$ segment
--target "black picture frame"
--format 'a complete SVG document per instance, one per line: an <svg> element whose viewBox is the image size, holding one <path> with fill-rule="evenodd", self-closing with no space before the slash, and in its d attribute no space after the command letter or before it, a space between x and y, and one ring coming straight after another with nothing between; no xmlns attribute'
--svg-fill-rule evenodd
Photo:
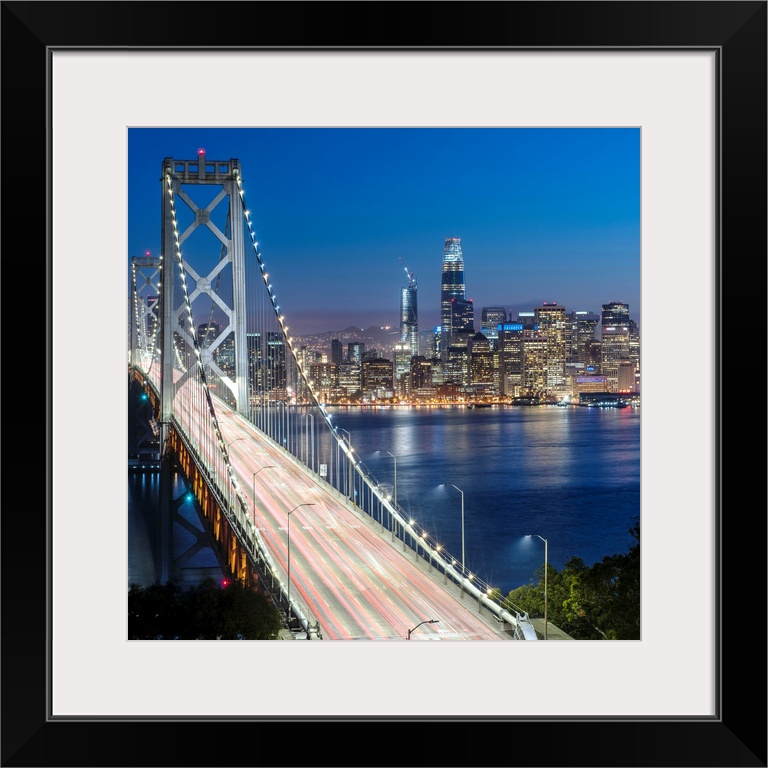
<svg viewBox="0 0 768 768"><path fill-rule="evenodd" d="M743 421L761 398L765 365L764 338L766 294L766 2L574 2L193 2L2 2L3 206L7 256L15 251L12 231L26 231L25 258L8 258L2 266L20 270L5 285L28 286L32 264L51 266L50 200L40 194L40 181L50 176L50 53L57 48L83 49L232 47L297 48L482 48L711 49L719 53L719 256L717 460L720 473L717 484L718 686L715 718L699 720L678 717L637 720L562 717L538 719L468 718L327 718L263 719L262 725L214 718L198 721L109 720L53 722L50 718L50 576L51 481L50 416L51 315L39 318L46 341L47 385L36 401L46 403L46 445L27 419L8 430L30 435L8 451L23 470L28 456L46 456L46 503L7 504L2 520L2 766L422 765L499 766L766 766L766 528L764 431L751 440ZM669 586L669 598L680 602L679 630L695 645L703 632L685 611L684 590L702 588L691 573L691 584ZM552 693L562 711L580 694L563 681ZM743 383L743 369L758 362L757 397ZM415 741L394 731L413 722ZM350 722L356 730L327 731L329 726ZM6 345L6 364L25 366L31 358L15 363ZM694 312L678 321L696 325ZM43 346L29 334L30 350ZM359 729L361 725L384 725L376 731ZM49 280L44 301L52 305ZM15 471L6 496L13 497ZM753 337L755 316L762 322Z"/></svg>

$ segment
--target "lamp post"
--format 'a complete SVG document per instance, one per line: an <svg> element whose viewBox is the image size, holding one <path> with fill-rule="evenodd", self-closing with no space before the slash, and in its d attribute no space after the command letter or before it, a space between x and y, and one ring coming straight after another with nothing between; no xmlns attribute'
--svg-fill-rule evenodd
<svg viewBox="0 0 768 768"><path fill-rule="evenodd" d="M394 482L393 491L394 505L397 506L397 457L389 451L384 451L394 459Z"/></svg>
<svg viewBox="0 0 768 768"><path fill-rule="evenodd" d="M253 499L254 513L254 523L256 516L256 492L255 479L257 474L264 469L271 468L275 467L272 465L266 465L253 473L252 484Z"/></svg>
<svg viewBox="0 0 768 768"><path fill-rule="evenodd" d="M548 640L548 622L547 617L548 597L547 582L548 560L548 540L538 534L528 534L528 536L535 536L541 539L545 545L545 560L544 583L544 619L545 623L544 630L544 639Z"/></svg>
<svg viewBox="0 0 768 768"><path fill-rule="evenodd" d="M464 568L465 564L465 546L464 523L464 492L459 488L453 484L449 484L461 493L461 529L462 551L462 557L461 561L462 571L462 577L465 572Z"/></svg>
<svg viewBox="0 0 768 768"><path fill-rule="evenodd" d="M290 515L300 507L316 505L313 503L303 503L298 505L288 513L287 517L288 521L287 528L287 601L288 605L287 610L288 626L290 630L291 612L290 593L291 579L290 574L291 570L290 561Z"/></svg>
<svg viewBox="0 0 768 768"><path fill-rule="evenodd" d="M413 628L408 630L407 638L405 639L410 640L411 634L413 632L417 629L424 624L428 624L439 623L439 620L430 619L432 620L426 620L417 625Z"/></svg>
<svg viewBox="0 0 768 768"><path fill-rule="evenodd" d="M247 438L243 436L236 438L228 443L227 444L227 451L229 451L229 447L236 442L240 441L241 440L246 440Z"/></svg>

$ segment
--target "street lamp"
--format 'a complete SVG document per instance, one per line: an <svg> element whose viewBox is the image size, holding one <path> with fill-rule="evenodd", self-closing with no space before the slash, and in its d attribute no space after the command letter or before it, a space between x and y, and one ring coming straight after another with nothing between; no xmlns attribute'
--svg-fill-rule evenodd
<svg viewBox="0 0 768 768"><path fill-rule="evenodd" d="M242 440L246 440L247 438L243 436L241 436L227 443L227 451L229 451L229 447L236 442Z"/></svg>
<svg viewBox="0 0 768 768"><path fill-rule="evenodd" d="M465 553L464 519L464 492L456 486L452 484L448 484L450 485L460 492L461 496L461 527L462 549L462 557L461 561L462 571L462 575L464 575Z"/></svg>
<svg viewBox="0 0 768 768"><path fill-rule="evenodd" d="M439 620L430 619L422 622L412 629L409 629L406 639L410 641L411 633L417 629L424 624L428 624L439 623Z"/></svg>
<svg viewBox="0 0 768 768"><path fill-rule="evenodd" d="M548 559L548 540L538 534L528 534L528 536L535 536L541 539L545 545L545 560L544 583L544 619L545 623L544 632L544 639L548 640L548 634L547 607L548 606L547 583Z"/></svg>
<svg viewBox="0 0 768 768"><path fill-rule="evenodd" d="M303 503L298 505L288 513L287 517L288 521L287 530L287 601L288 605L287 609L288 625L290 629L291 614L290 593L291 580L290 575L290 515L300 507L316 505L313 503Z"/></svg>
<svg viewBox="0 0 768 768"><path fill-rule="evenodd" d="M254 513L254 521L255 523L256 511L256 492L255 479L257 474L264 469L271 468L275 467L272 465L268 465L261 468L253 473L252 484L253 497Z"/></svg>
<svg viewBox="0 0 768 768"><path fill-rule="evenodd" d="M384 451L394 459L394 481L393 494L395 508L397 505L397 457L389 451Z"/></svg>

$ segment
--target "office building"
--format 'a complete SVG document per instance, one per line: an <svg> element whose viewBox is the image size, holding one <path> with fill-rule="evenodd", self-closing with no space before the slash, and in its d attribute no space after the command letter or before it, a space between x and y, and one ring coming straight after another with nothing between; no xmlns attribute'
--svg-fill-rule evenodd
<svg viewBox="0 0 768 768"><path fill-rule="evenodd" d="M450 304L450 342L449 346L454 343L455 335L467 332L474 336L474 309L472 300L457 299L453 299Z"/></svg>
<svg viewBox="0 0 768 768"><path fill-rule="evenodd" d="M342 342L338 339L332 339L331 344L331 362L337 366L344 362L343 347Z"/></svg>
<svg viewBox="0 0 768 768"><path fill-rule="evenodd" d="M418 313L417 290L417 282L413 273L408 273L409 280L408 285L401 289L400 314L400 344L408 347L412 356L419 356L419 348Z"/></svg>
<svg viewBox="0 0 768 768"><path fill-rule="evenodd" d="M483 307L481 314L481 331L486 338L490 341L492 346L495 346L499 336L499 326L506 322L507 318L506 308L502 307Z"/></svg>
<svg viewBox="0 0 768 768"><path fill-rule="evenodd" d="M606 378L608 392L619 392L619 370L623 363L630 361L630 325L629 306L621 302L611 302L602 305L601 334L601 372ZM627 374L625 369L622 384L626 385L626 378Z"/></svg>
<svg viewBox="0 0 768 768"><path fill-rule="evenodd" d="M393 362L382 358L364 360L361 367L361 387L364 397L372 400L377 399L385 399L393 397Z"/></svg>
<svg viewBox="0 0 768 768"><path fill-rule="evenodd" d="M442 265L440 315L442 334L441 352L446 350L450 343L450 332L452 320L452 303L456 300L465 301L464 263L461 242L460 238L445 238Z"/></svg>
<svg viewBox="0 0 768 768"><path fill-rule="evenodd" d="M347 361L361 364L365 355L365 343L361 342L350 342L347 346Z"/></svg>
<svg viewBox="0 0 768 768"><path fill-rule="evenodd" d="M566 381L565 374L566 352L566 333L567 327L565 307L559 306L556 302L550 303L545 302L541 306L533 308L539 333L546 342L546 382L545 387L547 395L555 395L565 391Z"/></svg>
<svg viewBox="0 0 768 768"><path fill-rule="evenodd" d="M585 364L587 347L596 337L597 326L600 321L600 315L586 311L577 311L569 313L566 342L568 350L567 362Z"/></svg>

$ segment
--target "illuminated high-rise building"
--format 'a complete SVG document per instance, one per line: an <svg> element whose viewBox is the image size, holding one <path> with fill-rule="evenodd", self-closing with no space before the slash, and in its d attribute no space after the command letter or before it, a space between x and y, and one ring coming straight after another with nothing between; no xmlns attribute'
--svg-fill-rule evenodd
<svg viewBox="0 0 768 768"><path fill-rule="evenodd" d="M286 358L285 345L282 332L276 331L268 331L266 341L267 345L266 347L267 389L272 393L279 398L285 396L287 381Z"/></svg>
<svg viewBox="0 0 768 768"><path fill-rule="evenodd" d="M629 305L622 302L617 302L613 301L602 305L601 327L620 325L627 325L630 318L629 311Z"/></svg>
<svg viewBox="0 0 768 768"><path fill-rule="evenodd" d="M407 286L402 288L401 292L400 313L400 344L409 348L411 356L419 356L419 348L418 314L417 291L417 284L414 273L408 273L409 282Z"/></svg>
<svg viewBox="0 0 768 768"><path fill-rule="evenodd" d="M629 315L629 306L621 302L612 302L602 305L601 334L601 365L602 373L606 378L608 392L619 392L619 369L625 363L630 361L630 330L633 325Z"/></svg>
<svg viewBox="0 0 768 768"><path fill-rule="evenodd" d="M344 362L343 347L341 341L338 339L332 339L331 344L331 363L338 365Z"/></svg>
<svg viewBox="0 0 768 768"><path fill-rule="evenodd" d="M455 299L451 301L450 328L450 343L453 344L457 333L469 333L474 336L474 309L472 300Z"/></svg>
<svg viewBox="0 0 768 768"><path fill-rule="evenodd" d="M499 326L503 325L507 319L506 309L503 307L483 307L481 317L481 331L486 338L492 342L492 347L499 338Z"/></svg>
<svg viewBox="0 0 768 768"><path fill-rule="evenodd" d="M365 353L365 342L350 342L347 346L348 350L347 355L347 361L361 364Z"/></svg>
<svg viewBox="0 0 768 768"><path fill-rule="evenodd" d="M457 300L465 301L464 264L460 238L446 238L444 245L444 251L442 265L440 318L443 336L448 336L441 345L441 351L446 350L450 343L450 333L452 318L452 303Z"/></svg>
<svg viewBox="0 0 768 768"><path fill-rule="evenodd" d="M540 336L546 340L546 367L545 388L548 394L558 393L564 390L566 382L565 373L566 351L566 333L567 327L565 307L552 303L546 303L534 308L536 323Z"/></svg>
<svg viewBox="0 0 768 768"><path fill-rule="evenodd" d="M394 380L397 392L401 396L407 396L408 392L408 382L410 374L412 354L410 348L405 344L396 344L394 347L393 357L394 369Z"/></svg>
<svg viewBox="0 0 768 768"><path fill-rule="evenodd" d="M511 318L501 326L499 338L499 388L500 394L514 397L529 393L525 387L527 379L535 378L533 371L536 367L536 355L530 356L528 362L529 374L526 378L526 343L538 338L538 329L536 325L534 312L520 312L516 321ZM536 344L529 343L528 350L535 353L537 349Z"/></svg>
<svg viewBox="0 0 768 768"><path fill-rule="evenodd" d="M567 345L568 343L567 362L584 364L587 346L595 340L597 324L600 320L600 316L589 311L575 311L568 314Z"/></svg>

